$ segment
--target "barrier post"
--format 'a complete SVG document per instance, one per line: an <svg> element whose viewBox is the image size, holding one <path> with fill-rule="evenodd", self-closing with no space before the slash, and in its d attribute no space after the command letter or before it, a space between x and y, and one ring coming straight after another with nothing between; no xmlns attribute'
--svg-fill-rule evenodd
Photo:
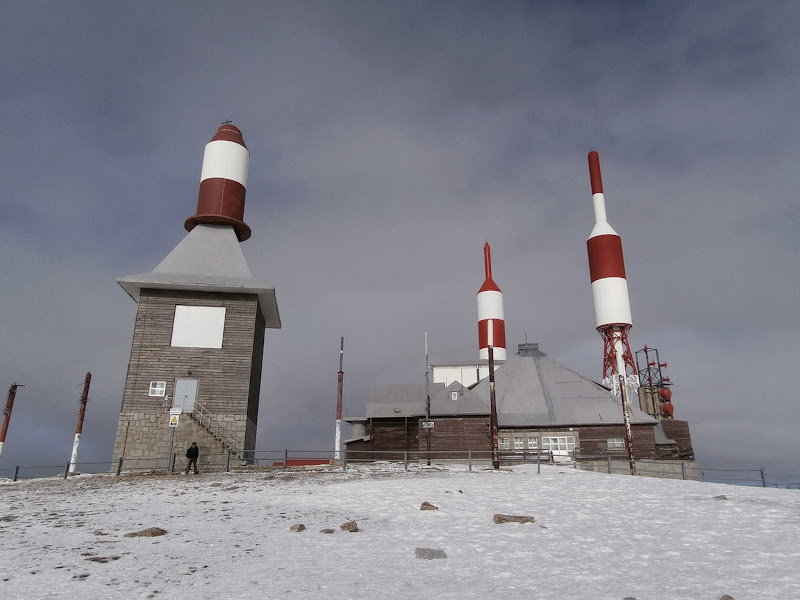
<svg viewBox="0 0 800 600"><path fill-rule="evenodd" d="M472 471L472 453L471 449L469 450L468 451L468 469L471 473Z"/></svg>
<svg viewBox="0 0 800 600"><path fill-rule="evenodd" d="M118 464L116 472L116 476L120 476L120 475L122 468L123 463L123 459L124 458L120 457L118 463Z"/></svg>
<svg viewBox="0 0 800 600"><path fill-rule="evenodd" d="M760 471L762 483L762 487L767 487L766 475L765 470L764 468L761 468Z"/></svg>
<svg viewBox="0 0 800 600"><path fill-rule="evenodd" d="M65 469L64 475L64 479L66 479L68 478L70 465L73 463L69 462L68 462Z"/></svg>
<svg viewBox="0 0 800 600"><path fill-rule="evenodd" d="M285 449L284 452L283 466L282 470L286 472L288 460L288 449Z"/></svg>
<svg viewBox="0 0 800 600"><path fill-rule="evenodd" d="M343 471L347 471L347 446L345 445L342 455L342 467Z"/></svg>
<svg viewBox="0 0 800 600"><path fill-rule="evenodd" d="M686 480L687 473L686 468L686 463L682 461L681 464L682 479L685 480Z"/></svg>
<svg viewBox="0 0 800 600"><path fill-rule="evenodd" d="M408 451L406 450L404 450L404 470L407 471L408 469Z"/></svg>
<svg viewBox="0 0 800 600"><path fill-rule="evenodd" d="M13 480L14 481L16 482L18 479L18 475L20 468L20 466L16 466L15 469Z"/></svg>
<svg viewBox="0 0 800 600"><path fill-rule="evenodd" d="M608 474L611 474L612 472L612 458L610 454L608 454L607 457L607 470Z"/></svg>
<svg viewBox="0 0 800 600"><path fill-rule="evenodd" d="M227 453L225 469L225 473L230 472L231 451L230 447L229 449L228 447Z"/></svg>

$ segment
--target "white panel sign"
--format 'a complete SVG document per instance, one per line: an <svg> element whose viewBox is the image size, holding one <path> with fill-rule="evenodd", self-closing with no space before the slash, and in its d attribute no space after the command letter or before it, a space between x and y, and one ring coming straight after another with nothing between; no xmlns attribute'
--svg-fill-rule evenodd
<svg viewBox="0 0 800 600"><path fill-rule="evenodd" d="M178 427L179 419L179 415L177 415L171 414L170 417L169 422L169 426L172 427Z"/></svg>
<svg viewBox="0 0 800 600"><path fill-rule="evenodd" d="M222 348L226 307L189 306L176 305L172 333L171 346L176 347Z"/></svg>

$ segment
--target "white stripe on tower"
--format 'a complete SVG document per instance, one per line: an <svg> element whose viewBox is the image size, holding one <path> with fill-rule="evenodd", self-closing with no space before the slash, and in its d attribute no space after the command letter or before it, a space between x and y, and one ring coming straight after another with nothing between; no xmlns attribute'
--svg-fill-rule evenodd
<svg viewBox="0 0 800 600"><path fill-rule="evenodd" d="M477 295L478 311L479 357L483 360L488 360L488 346L493 345L493 359L498 360L506 360L506 345L503 300L503 294L492 278L491 271L491 257L489 245L487 241L484 247L485 268L486 278Z"/></svg>
<svg viewBox="0 0 800 600"><path fill-rule="evenodd" d="M590 176L594 209L596 222L587 242L589 265L597 328L603 328L614 325L632 326L631 314L621 239L607 221L598 153L593 151L589 155Z"/></svg>
<svg viewBox="0 0 800 600"><path fill-rule="evenodd" d="M250 228L243 222L249 162L249 152L245 144L240 130L230 123L223 123L213 138L205 147L198 198L197 213L186 221L185 228L190 232L197 224L228 225L233 227L240 242L248 239L251 233Z"/></svg>

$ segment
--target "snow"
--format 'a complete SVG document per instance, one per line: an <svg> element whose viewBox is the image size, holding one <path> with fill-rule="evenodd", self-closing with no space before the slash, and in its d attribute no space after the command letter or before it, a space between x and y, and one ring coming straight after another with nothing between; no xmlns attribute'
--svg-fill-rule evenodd
<svg viewBox="0 0 800 600"><path fill-rule="evenodd" d="M585 472L562 466L523 466L501 471L438 467L379 464L353 466L346 471L253 471L192 475L85 475L0 483L0 599L78 598L82 600L123 598L204 599L255 598L445 598L674 599L718 599L726 593L735 599L800 598L800 495L799 491ZM535 523L493 523L494 513L535 517ZM167 530L163 537L124 537L152 526ZM447 558L417 559L418 548L443 551ZM339 525L355 519L360 531L346 532ZM304 532L289 531L297 522L306 525ZM424 500L439 510L419 510Z"/></svg>

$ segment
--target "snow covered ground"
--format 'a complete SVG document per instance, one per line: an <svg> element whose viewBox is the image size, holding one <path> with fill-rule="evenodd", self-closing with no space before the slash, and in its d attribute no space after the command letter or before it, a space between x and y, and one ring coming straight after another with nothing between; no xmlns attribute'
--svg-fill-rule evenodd
<svg viewBox="0 0 800 600"><path fill-rule="evenodd" d="M252 472L190 475L90 475L0 483L0 599L78 598L82 599L151 598L189 600L260 598L380 599L385 598L532 599L718 599L726 594L735 599L800 599L800 491L582 472L559 466L523 466L502 472L416 467L405 473L401 466L377 465L332 472ZM535 516L535 523L493 523L494 513ZM446 558L428 560L415 557L417 547L444 551ZM161 537L124 537L152 526L168 532ZM356 520L359 532L342 531L341 523ZM301 522L307 529L294 533L290 527ZM425 500L439 510L419 510Z"/></svg>

